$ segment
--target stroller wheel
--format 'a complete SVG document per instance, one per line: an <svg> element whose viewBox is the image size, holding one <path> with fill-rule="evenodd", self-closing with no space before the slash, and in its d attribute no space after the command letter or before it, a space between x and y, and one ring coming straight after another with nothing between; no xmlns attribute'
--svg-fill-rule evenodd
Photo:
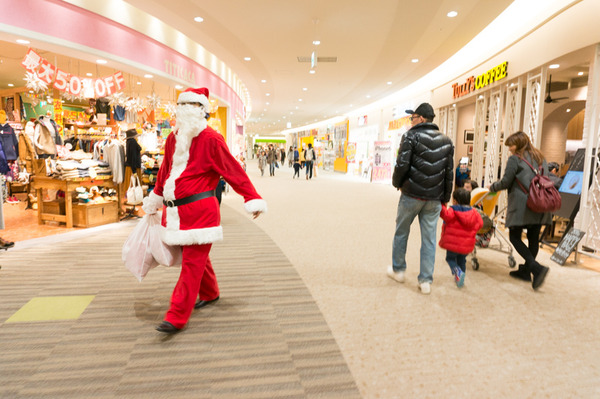
<svg viewBox="0 0 600 399"><path fill-rule="evenodd" d="M516 265L516 261L512 255L509 255L508 258L508 263L510 268L514 268Z"/></svg>
<svg viewBox="0 0 600 399"><path fill-rule="evenodd" d="M472 267L474 270L478 270L479 268L479 263L477 258L473 258L471 259Z"/></svg>

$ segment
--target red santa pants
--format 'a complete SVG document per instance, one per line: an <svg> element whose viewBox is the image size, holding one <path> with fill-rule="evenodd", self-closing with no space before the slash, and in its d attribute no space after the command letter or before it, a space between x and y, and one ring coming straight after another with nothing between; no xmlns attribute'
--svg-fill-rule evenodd
<svg viewBox="0 0 600 399"><path fill-rule="evenodd" d="M167 321L177 328L182 328L186 325L193 310L198 295L201 300L212 300L219 296L219 290L216 278L211 262L209 258L209 254L212 244L204 244L202 245L191 245L182 247L182 267L179 279L172 294L170 307L165 317L165 321Z"/></svg>

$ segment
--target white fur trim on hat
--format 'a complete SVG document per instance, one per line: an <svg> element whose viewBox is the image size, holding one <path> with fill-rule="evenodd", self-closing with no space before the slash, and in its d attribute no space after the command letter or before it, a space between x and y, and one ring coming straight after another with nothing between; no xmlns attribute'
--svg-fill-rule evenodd
<svg viewBox="0 0 600 399"><path fill-rule="evenodd" d="M210 103L207 97L203 94L198 94L191 91L188 91L181 93L178 98L178 102L198 102L204 105L204 106L207 110L210 106Z"/></svg>
<svg viewBox="0 0 600 399"><path fill-rule="evenodd" d="M221 226L187 230L174 230L167 228L161 226L160 232L162 241L169 245L198 245L212 243L223 239L223 231Z"/></svg>
<svg viewBox="0 0 600 399"><path fill-rule="evenodd" d="M255 199L247 202L244 205L246 212L251 213L258 212L256 211L266 213L267 211L267 204L265 200L261 199Z"/></svg>

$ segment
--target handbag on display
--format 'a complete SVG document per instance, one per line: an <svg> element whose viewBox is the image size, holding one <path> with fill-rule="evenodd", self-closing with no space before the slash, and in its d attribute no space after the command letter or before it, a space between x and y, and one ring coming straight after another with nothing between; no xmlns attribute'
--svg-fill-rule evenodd
<svg viewBox="0 0 600 399"><path fill-rule="evenodd" d="M133 174L130 180L130 184L126 194L128 204L135 205L142 203L143 199L143 190L140 184L137 174Z"/></svg>
<svg viewBox="0 0 600 399"><path fill-rule="evenodd" d="M542 165L539 166L539 170L537 170L525 159L522 156L521 159L534 171L535 175L530 184L528 192L517 178L517 182L521 188L528 196L526 206L532 211L538 213L554 212L561 208L561 197L553 182L548 177L543 175L543 169Z"/></svg>

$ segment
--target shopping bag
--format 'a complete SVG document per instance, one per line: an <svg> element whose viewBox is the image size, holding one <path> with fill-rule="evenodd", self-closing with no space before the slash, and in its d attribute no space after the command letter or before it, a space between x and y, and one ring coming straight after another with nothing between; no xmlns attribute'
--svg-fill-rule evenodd
<svg viewBox="0 0 600 399"><path fill-rule="evenodd" d="M169 245L163 242L160 236L161 218L160 214L156 213L157 214L148 215L150 228L149 233L149 243L154 260L160 265L167 266L181 265L182 253L181 246L175 246Z"/></svg>
<svg viewBox="0 0 600 399"><path fill-rule="evenodd" d="M150 220L150 215L145 215L138 223L125 242L122 249L122 259L127 269L141 282L143 278L147 275L148 271L157 266L158 262L154 258L151 248L150 239L150 231L152 226Z"/></svg>
<svg viewBox="0 0 600 399"><path fill-rule="evenodd" d="M137 174L132 174L129 187L126 193L127 203L132 205L136 205L141 203L143 199L143 190L140 184Z"/></svg>

